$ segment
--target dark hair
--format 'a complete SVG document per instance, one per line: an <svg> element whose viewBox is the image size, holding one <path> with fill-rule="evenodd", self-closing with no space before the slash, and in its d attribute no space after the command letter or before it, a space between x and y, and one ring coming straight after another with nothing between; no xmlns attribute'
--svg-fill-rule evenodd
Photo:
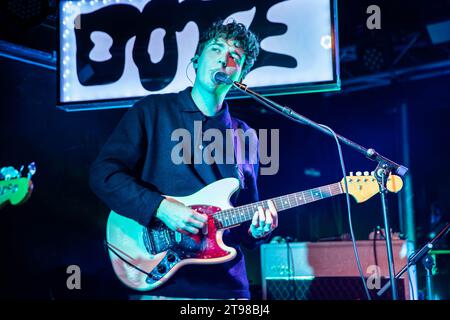
<svg viewBox="0 0 450 320"><path fill-rule="evenodd" d="M222 37L226 40L232 39L238 41L239 45L244 51L246 55L242 71L242 78L244 78L254 64L259 53L260 46L258 37L251 31L246 28L242 23L238 23L234 21L224 25L222 20L218 20L205 32L202 35L200 39L196 54L199 56L202 52L208 41Z"/></svg>

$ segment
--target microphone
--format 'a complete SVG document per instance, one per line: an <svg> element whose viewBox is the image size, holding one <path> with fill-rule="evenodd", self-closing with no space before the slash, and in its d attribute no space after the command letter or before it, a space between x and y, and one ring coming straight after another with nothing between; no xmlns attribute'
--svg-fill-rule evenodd
<svg viewBox="0 0 450 320"><path fill-rule="evenodd" d="M220 84L233 84L233 81L223 72L218 71L213 74L213 79L215 83Z"/></svg>

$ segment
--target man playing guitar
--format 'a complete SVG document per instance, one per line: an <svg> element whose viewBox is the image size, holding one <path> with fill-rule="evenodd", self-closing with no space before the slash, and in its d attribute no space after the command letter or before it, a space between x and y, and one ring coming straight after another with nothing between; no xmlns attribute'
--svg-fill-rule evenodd
<svg viewBox="0 0 450 320"><path fill-rule="evenodd" d="M243 25L235 22L226 24L218 20L201 38L196 54L192 60L196 75L194 86L175 94L150 95L141 99L128 110L104 146L91 168L90 183L92 189L112 210L145 228L154 223L162 223L173 232L187 236L203 236L209 216L178 201L174 201L164 195L184 196L192 194L214 182L227 177L233 177L239 179L239 192L230 200L233 206L258 201L257 178L259 165L248 160L256 155L245 154L243 163L199 163L191 161L184 163L174 163L172 153L175 143L172 139L173 131L182 128L189 131L193 150L185 157L192 161L192 155L205 147L201 143L196 145L195 121L201 122L203 130L213 128L224 132L229 129L246 131L250 129L245 122L230 116L225 98L232 85L218 84L214 79L214 73L223 72L234 81L241 81L252 67L259 53L259 44L256 36ZM161 285L145 293L154 297L216 299L250 299L250 294L244 258L240 249L241 244L251 248L264 241L278 225L277 209L270 200L265 207L260 206L252 212L253 218L249 222L223 231L223 242L237 251L234 259L221 263L185 265ZM235 147L234 156L246 149ZM249 137L257 144L257 138L254 134ZM123 252L121 258L124 262L127 253ZM162 275L165 270L159 270Z"/></svg>

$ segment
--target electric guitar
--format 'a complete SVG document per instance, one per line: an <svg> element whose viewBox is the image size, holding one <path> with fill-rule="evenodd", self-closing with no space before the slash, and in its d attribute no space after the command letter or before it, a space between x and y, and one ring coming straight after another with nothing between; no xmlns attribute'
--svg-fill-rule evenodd
<svg viewBox="0 0 450 320"><path fill-rule="evenodd" d="M8 202L14 205L18 205L23 203L29 198L31 194L33 189L33 185L31 177L36 172L36 168L34 162L28 166L29 172L27 177L22 177L21 174L23 167L18 171L12 167L3 167L0 171L0 208L4 206Z"/></svg>
<svg viewBox="0 0 450 320"><path fill-rule="evenodd" d="M179 197L165 196L167 200L180 202L193 209L208 216L207 224L202 231L195 235L185 235L170 229L161 221L155 218L150 226L144 227L133 220L111 211L107 224L106 244L109 250L109 254L115 274L127 286L138 291L146 291L154 289L160 286L176 273L182 266L190 264L213 264L226 262L232 260L236 255L236 250L226 245L222 240L223 231L251 220L258 206L268 207L266 200L234 208L230 204L231 195L239 188L239 181L234 178L226 178L208 185L190 196ZM345 193L344 178L339 182L308 190L282 196L271 199L278 212L341 194ZM359 203L367 200L379 192L379 184L375 177L367 172L362 175L359 171L356 176L347 176L348 193ZM401 190L403 183L400 177L391 174L387 182L387 189L392 192L397 192Z"/></svg>

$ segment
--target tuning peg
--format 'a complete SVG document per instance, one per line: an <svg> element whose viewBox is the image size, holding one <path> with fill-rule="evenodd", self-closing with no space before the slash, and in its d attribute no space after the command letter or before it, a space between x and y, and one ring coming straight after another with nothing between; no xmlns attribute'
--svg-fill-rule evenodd
<svg viewBox="0 0 450 320"><path fill-rule="evenodd" d="M356 172L356 176L361 176L362 175L361 171L357 171L359 172Z"/></svg>
<svg viewBox="0 0 450 320"><path fill-rule="evenodd" d="M369 172L368 171L364 171L363 175L364 173L364 176L369 176Z"/></svg>
<svg viewBox="0 0 450 320"><path fill-rule="evenodd" d="M350 172L350 176L353 176L353 172Z"/></svg>
<svg viewBox="0 0 450 320"><path fill-rule="evenodd" d="M28 178L32 178L30 177L33 176L36 172L36 167L35 162L33 162L28 165Z"/></svg>

